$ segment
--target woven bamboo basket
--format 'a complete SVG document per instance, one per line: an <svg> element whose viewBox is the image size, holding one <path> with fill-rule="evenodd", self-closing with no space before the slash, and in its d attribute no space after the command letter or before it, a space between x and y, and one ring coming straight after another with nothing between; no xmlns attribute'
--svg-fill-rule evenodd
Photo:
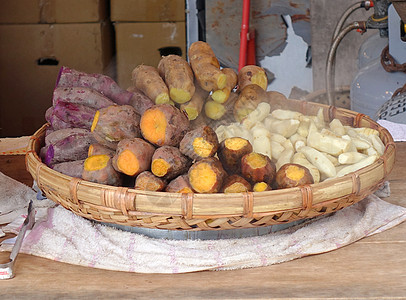
<svg viewBox="0 0 406 300"><path fill-rule="evenodd" d="M101 222L127 226L171 230L186 230L190 231L219 230L262 227L293 222L335 212L359 201L376 191L386 179L394 166L396 149L394 141L389 132L367 116L348 110L317 103L294 100L272 103L272 109L282 108L298 111L307 115L315 115L321 107L326 121L337 118L345 125L374 128L379 131L380 137L386 146L384 154L371 165L345 176L315 184L300 187L262 192L252 192L237 194L186 194L142 191L124 187L116 187L98 184L64 175L53 170L42 163L38 155L41 146L44 142L44 137L47 123L32 136L26 156L26 166L41 190L50 199L82 217Z"/></svg>

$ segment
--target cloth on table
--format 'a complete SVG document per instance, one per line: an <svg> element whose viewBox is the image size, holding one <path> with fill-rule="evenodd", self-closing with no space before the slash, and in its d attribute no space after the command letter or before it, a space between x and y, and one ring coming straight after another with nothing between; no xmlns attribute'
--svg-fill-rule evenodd
<svg viewBox="0 0 406 300"><path fill-rule="evenodd" d="M388 197L391 190L387 181L382 189L353 205L327 216L315 218L284 230L260 236L234 239L204 240L175 240L150 238L143 235L124 231L82 218L48 200L37 200L37 193L32 189L0 173L0 224L12 222L2 228L3 231L17 233L24 220L29 200L33 199L36 212L36 223L24 240L21 252L67 263L104 269L144 273L177 273L207 270L226 270L265 266L295 259L310 255L323 253L337 249L361 239L394 227L406 220L406 208L391 204L378 197ZM388 129L395 141L406 141L406 129L403 125L383 120L379 120L380 124ZM9 239L2 242L0 251L10 251L16 239Z"/></svg>
<svg viewBox="0 0 406 300"><path fill-rule="evenodd" d="M145 273L180 273L207 270L226 270L266 266L337 249L363 238L389 229L406 220L406 208L387 203L375 195L371 195L357 203L328 216L313 219L285 230L260 236L234 239L204 240L174 240L150 238L143 235L124 231L82 218L60 206L56 206L48 200L36 200L34 204L36 211L36 223L31 231L26 235L20 252L72 264L111 270ZM37 195L34 191L6 176L1 174L0 189L7 192L0 194L0 211L11 201L15 201L22 207L30 199L35 199ZM25 217L24 214L3 228L3 232L17 232ZM1 243L0 251L10 251L14 243L12 238ZM25 199L17 201L15 197Z"/></svg>

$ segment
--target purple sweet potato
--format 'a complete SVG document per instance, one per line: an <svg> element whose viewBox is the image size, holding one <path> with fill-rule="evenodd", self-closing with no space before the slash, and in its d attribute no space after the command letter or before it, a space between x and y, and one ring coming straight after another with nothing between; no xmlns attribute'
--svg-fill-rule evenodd
<svg viewBox="0 0 406 300"><path fill-rule="evenodd" d="M41 149L40 154L43 161L46 165L51 166L58 163L70 161L81 160L86 158L88 153L88 149L91 144L96 142L95 141L92 134L88 133L74 133L69 136L58 141L52 144L49 144Z"/></svg>
<svg viewBox="0 0 406 300"><path fill-rule="evenodd" d="M88 87L93 89L104 95L116 103L120 105L125 105L129 104L134 94L123 89L110 77L106 75L102 74L90 74L83 72L78 71L67 67L61 67L56 83L56 87Z"/></svg>
<svg viewBox="0 0 406 300"><path fill-rule="evenodd" d="M64 162L53 165L53 170L72 177L82 178L83 168L85 159L81 160L80 160Z"/></svg>
<svg viewBox="0 0 406 300"><path fill-rule="evenodd" d="M48 108L45 114L45 118L46 120L51 126L53 130L56 130L68 128L72 128L73 126L72 124L65 122L59 118L53 113L54 109L54 107L53 106Z"/></svg>
<svg viewBox="0 0 406 300"><path fill-rule="evenodd" d="M54 107L53 111L53 115L54 115L58 118L66 123L71 124L71 127L79 128L83 128L90 129L95 114L97 110L93 108L89 107L85 105L63 102L58 102Z"/></svg>
<svg viewBox="0 0 406 300"><path fill-rule="evenodd" d="M95 114L91 128L93 135L98 142L103 145L113 149L117 147L118 142L124 139L129 139L136 138L141 136L140 129L140 117L132 106L128 105L114 105L98 110Z"/></svg>
<svg viewBox="0 0 406 300"><path fill-rule="evenodd" d="M116 104L107 97L93 89L86 87L56 87L53 93L53 105L56 106L60 102L70 103L77 104L85 105L95 109L100 109L108 106Z"/></svg>
<svg viewBox="0 0 406 300"><path fill-rule="evenodd" d="M72 135L78 134L82 134L85 136L91 136L91 132L89 130L81 128L68 128L64 129L54 130L45 136L45 145L53 144L68 137Z"/></svg>

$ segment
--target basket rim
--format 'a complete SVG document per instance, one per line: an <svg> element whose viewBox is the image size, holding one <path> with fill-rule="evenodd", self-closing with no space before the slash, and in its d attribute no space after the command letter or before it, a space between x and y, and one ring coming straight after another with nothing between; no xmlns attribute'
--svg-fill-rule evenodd
<svg viewBox="0 0 406 300"><path fill-rule="evenodd" d="M330 106L324 104L288 99L291 103L301 102L302 110L306 110L306 105L322 107L326 116L331 120L338 114L349 115L353 117L353 126L357 127L364 122L368 123L373 128L378 130L380 134L384 138L385 150L382 156L372 164L349 174L306 186L260 192L234 193L226 194L222 193L208 194L191 193L183 194L168 192L156 192L139 190L132 188L111 186L90 182L82 179L74 178L56 171L43 164L37 152L41 138L49 124L45 124L34 133L30 139L26 155L26 167L41 188L40 173L45 171L52 175L69 183L74 186L72 202L87 202L77 193L85 189L97 189L101 191L101 195L108 194L106 198L113 197L108 206L100 205L116 212L132 216L142 215L169 216L181 217L189 220L193 219L222 218L236 217L253 218L288 213L298 209L305 212L312 208L338 202L343 198L360 192L360 181L363 176L376 168L384 167L384 175L376 181L376 188L385 180L393 168L393 164L388 167L386 162L392 154L394 162L396 153L396 146L390 133L384 128L367 116L347 109ZM151 211L138 210L131 201L140 196L173 199L179 202L181 208L178 208L176 213L155 210ZM299 196L294 207L287 207L276 210L262 210L258 203L257 199L282 197L288 194ZM231 207L228 212L222 213L198 214L195 210L197 205L204 210L204 200L218 198L220 196L223 200L234 201L234 212ZM322 190L330 186L347 184L350 182L352 186L350 193L318 202L314 200L314 191L318 189ZM124 199L123 201L116 201L116 197ZM208 201L207 205L212 204Z"/></svg>

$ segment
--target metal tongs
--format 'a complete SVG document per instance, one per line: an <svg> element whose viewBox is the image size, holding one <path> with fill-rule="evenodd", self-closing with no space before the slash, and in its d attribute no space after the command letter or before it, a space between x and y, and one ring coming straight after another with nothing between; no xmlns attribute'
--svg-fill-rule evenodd
<svg viewBox="0 0 406 300"><path fill-rule="evenodd" d="M15 262L20 249L27 230L29 230L33 227L35 220L35 211L33 208L33 204L31 200L28 207L28 213L26 218L17 236L16 241L10 254L9 262L0 265L0 279L10 279L15 276L14 267Z"/></svg>

